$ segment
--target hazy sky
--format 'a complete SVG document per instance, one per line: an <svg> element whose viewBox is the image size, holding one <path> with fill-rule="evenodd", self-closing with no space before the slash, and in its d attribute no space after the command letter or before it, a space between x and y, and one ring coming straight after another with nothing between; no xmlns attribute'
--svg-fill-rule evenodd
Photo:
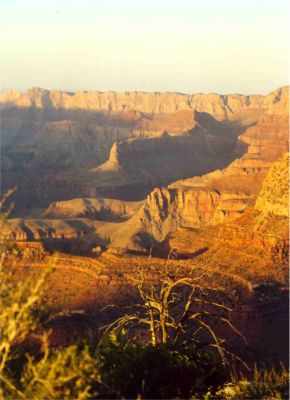
<svg viewBox="0 0 290 400"><path fill-rule="evenodd" d="M118 91L131 90L160 91L238 93L266 93L279 86L288 84L289 48L289 11L288 0L0 0L0 88L23 90L33 86L70 90L113 90Z"/></svg>

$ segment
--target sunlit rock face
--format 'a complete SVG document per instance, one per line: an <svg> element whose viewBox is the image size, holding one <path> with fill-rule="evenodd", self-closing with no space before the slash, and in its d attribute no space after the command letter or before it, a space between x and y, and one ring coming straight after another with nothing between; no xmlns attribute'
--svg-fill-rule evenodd
<svg viewBox="0 0 290 400"><path fill-rule="evenodd" d="M255 205L255 209L261 212L265 217L270 214L271 215L282 216L289 217L289 188L288 184L289 180L289 153L285 153L282 157L277 160L272 166L264 182L260 193L258 197Z"/></svg>
<svg viewBox="0 0 290 400"><path fill-rule="evenodd" d="M239 217L213 226L209 225L194 230L186 229L180 225L170 237L170 245L177 254L189 256L197 255L197 262L205 263L210 268L225 268L225 271L248 277L254 281L262 281L266 279L279 281L283 284L288 284L289 238L289 214L288 210L289 196L288 190L289 164L289 156L287 152L272 165L257 197L255 205L251 208L247 208Z"/></svg>
<svg viewBox="0 0 290 400"><path fill-rule="evenodd" d="M1 94L0 102L9 106L24 107L28 108L32 107L42 109L86 110L95 111L104 110L112 112L122 112L130 110L136 110L147 113L173 113L180 110L195 110L208 113L220 119L226 118L230 115L248 108L267 108L269 104L273 101L273 94L266 96L246 96L234 94L230 95L208 94L196 94L190 95L175 93L163 93L153 92L149 93L141 92L97 92L99 91L70 93L53 90L51 91L35 87L29 90L25 93L11 92Z"/></svg>

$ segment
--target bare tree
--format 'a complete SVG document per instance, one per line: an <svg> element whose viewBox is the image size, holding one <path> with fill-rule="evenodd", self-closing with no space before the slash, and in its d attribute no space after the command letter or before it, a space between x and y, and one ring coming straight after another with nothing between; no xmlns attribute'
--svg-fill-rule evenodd
<svg viewBox="0 0 290 400"><path fill-rule="evenodd" d="M233 310L230 307L220 302L212 300L215 294L219 294L217 290L207 288L202 283L209 275L204 273L194 278L192 271L185 276L183 275L178 268L170 272L166 262L164 275L156 286L146 284L144 272L141 268L139 271L139 277L136 283L141 302L135 306L129 307L131 311L117 319L112 323L104 327L106 332L112 332L117 333L126 328L137 328L144 325L150 336L150 342L154 346L160 343L164 344L169 342L176 344L181 340L185 343L190 343L196 346L209 345L217 350L223 362L226 363L226 355L230 354L241 361L238 357L227 350L225 346L225 340L217 335L215 327L218 324L225 324L231 331L240 336L246 341L242 334L234 327L227 315Z"/></svg>

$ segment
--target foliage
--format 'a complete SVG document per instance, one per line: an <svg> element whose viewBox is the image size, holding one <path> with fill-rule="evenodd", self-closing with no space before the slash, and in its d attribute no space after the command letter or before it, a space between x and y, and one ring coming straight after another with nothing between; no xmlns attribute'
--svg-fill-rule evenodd
<svg viewBox="0 0 290 400"><path fill-rule="evenodd" d="M0 243L1 247L0 268L0 328L1 332L0 355L0 398L11 399L70 399L74 398L83 399L91 397L92 393L91 385L99 379L97 362L90 354L87 347L80 349L76 346L70 346L65 349L53 350L49 348L48 333L36 335L37 331L41 330L39 311L41 307L45 280L48 273L47 269L40 273L37 279L29 278L19 281L17 279L17 266L7 260L13 249L13 245L3 238L3 232L6 218L10 210L1 213L0 222ZM33 338L35 343L38 336L38 342L43 344L42 349L37 349L37 343L31 344ZM7 195L1 204L1 209L6 199Z"/></svg>
<svg viewBox="0 0 290 400"><path fill-rule="evenodd" d="M217 387L224 379L224 370L212 351L199 351L193 348L179 347L166 343L161 343L155 346L150 343L146 344L136 343L128 338L123 331L119 335L111 334L103 341L98 351L101 363L100 372L102 376L102 381L110 391L111 398L143 398L147 399L158 398L189 398L194 393L206 393L208 386Z"/></svg>
<svg viewBox="0 0 290 400"><path fill-rule="evenodd" d="M280 371L263 369L259 369L255 366L252 377L251 378L247 378L242 375L239 376L235 375L231 375L231 382L224 385L221 389L216 392L215 398L228 400L251 399L289 399L289 374L285 367L282 364Z"/></svg>
<svg viewBox="0 0 290 400"><path fill-rule="evenodd" d="M44 344L44 354L38 362L32 357L28 355L28 363L21 379L21 383L24 390L25 398L30 399L85 399L95 397L94 387L100 379L98 371L98 360L92 357L87 346L80 348L75 345L69 346L64 349L58 349L51 352L46 341Z"/></svg>
<svg viewBox="0 0 290 400"><path fill-rule="evenodd" d="M19 351L23 346L29 335L36 330L37 326L36 314L33 307L41 300L41 288L43 284L45 275L43 273L35 283L28 279L26 282L16 282L10 270L9 273L4 264L4 258L2 257L0 276L1 282L0 307L0 328L1 332L0 355L0 379L6 388L13 392L18 393L10 378L10 365L13 360L18 357ZM3 389L3 384L0 388Z"/></svg>

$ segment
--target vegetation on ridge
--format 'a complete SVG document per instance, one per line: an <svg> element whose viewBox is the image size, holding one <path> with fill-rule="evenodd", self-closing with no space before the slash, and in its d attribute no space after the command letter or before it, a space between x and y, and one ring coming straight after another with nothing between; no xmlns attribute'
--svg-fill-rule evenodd
<svg viewBox="0 0 290 400"><path fill-rule="evenodd" d="M197 294L200 288L187 277L182 282L178 277L174 286L174 277L168 276L159 289L156 287L145 293L141 284L140 289L146 311L155 311L153 322L158 334L160 326L162 334L160 340L142 341L129 337L123 329L119 334L112 333L106 336L97 344L80 342L66 347L55 348L51 345L49 334L42 324L41 306L44 284L47 272L42 273L36 281L29 278L24 282L18 282L13 276L13 267L5 261L7 252L11 252L11 245L1 238L1 309L0 326L1 330L0 397L5 399L68 399L137 398L224 398L228 399L239 398L281 399L286 398L288 375L284 368L279 372L255 371L252 381L245 378L230 378L216 352L192 342L185 345L184 340L178 341L171 340L171 327L175 333L186 330L185 318L177 324L166 307L171 301L176 301L181 293L173 292L173 288L183 284L190 290L185 302L182 316L190 317L194 314L187 312L194 299L207 301ZM157 308L148 307L148 301L152 304L155 299ZM165 324L156 325L157 321L161 322L165 315ZM5 222L5 213L1 219L1 228ZM159 310L158 304L166 305L163 310ZM199 315L206 312L202 305Z"/></svg>

